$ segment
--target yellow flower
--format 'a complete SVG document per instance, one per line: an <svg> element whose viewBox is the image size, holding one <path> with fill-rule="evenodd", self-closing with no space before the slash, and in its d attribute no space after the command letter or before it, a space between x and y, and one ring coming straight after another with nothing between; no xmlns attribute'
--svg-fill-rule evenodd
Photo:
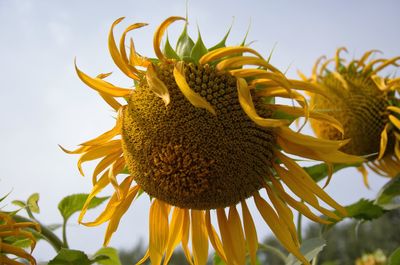
<svg viewBox="0 0 400 265"><path fill-rule="evenodd" d="M368 157L367 165L377 174L390 177L394 177L400 173L400 101L397 92L400 88L400 78L379 75L380 71L389 66L399 66L400 57L388 59L369 59L376 50L366 52L360 59L351 61L346 65L345 59L340 57L340 52L347 50L344 48L338 48L335 58L327 60L320 66L321 60L326 58L322 56L315 64L310 82L321 87L325 95L317 94L311 94L311 108L323 112L333 117L343 124L344 134L332 126L323 121L312 120L311 124L317 136L330 140L351 139L341 150L349 154ZM366 169L362 165L359 169L363 174L365 183L368 186ZM330 63L334 63L334 69L327 69Z"/></svg>
<svg viewBox="0 0 400 265"><path fill-rule="evenodd" d="M24 229L29 228L34 228L39 231L40 227L36 223L28 222L15 222L10 213L0 211L0 264L9 265L20 265L27 264L18 261L14 258L10 257L10 255L23 259L27 261L32 265L36 264L34 257L23 249L19 247L12 244L12 238L25 239L30 240L31 244L30 243L31 253L36 246L36 240L33 236L31 232Z"/></svg>
<svg viewBox="0 0 400 265"><path fill-rule="evenodd" d="M305 100L295 89L317 91L317 88L304 82L288 79L257 52L246 46L225 46L226 37L217 45L209 49L204 46L200 34L195 44L187 34L187 23L174 51L167 40L163 53L159 47L165 31L172 22L186 19L179 17L169 17L155 31L153 45L157 59L151 59L138 55L131 40L128 56L125 45L126 32L145 26L143 22L131 25L123 32L118 48L113 35L113 29L122 19L115 21L111 28L109 36L109 48L112 58L119 69L134 81L135 89L117 87L103 79L109 74L101 74L93 78L76 68L78 75L83 82L98 92L117 113L115 127L94 139L84 143L76 150L67 152L81 155L77 166L82 173L81 163L101 158L93 172L93 188L79 218L80 223L92 198L110 184L115 188L115 192L102 214L95 221L83 223L89 227L108 222L105 245L116 230L121 217L142 191L153 198L149 214L149 249L141 263L150 258L152 264L167 264L176 246L181 243L189 264L206 264L210 242L218 254L226 264L245 264L246 254L250 255L251 263L255 264L258 241L253 219L246 202L246 198L253 197L258 210L273 232L286 248L305 264L309 264L300 252L291 207L317 222L330 223L316 215L309 209L308 204L332 219L341 218L320 205L318 199L337 210L340 215L346 215L345 210L322 190L298 164L282 152L331 163L358 162L362 159L338 151L347 141L321 140L292 131L288 126L294 118L305 115L311 118L322 119L341 129L340 124L330 117L316 112L309 112ZM273 104L273 97L289 98L298 101L301 107ZM285 190L281 182L285 184L306 203L295 200ZM263 189L272 203L267 202L258 192ZM211 221L215 214L219 229L219 234ZM122 181L117 178L121 172L129 172ZM122 104L114 98L123 98L128 103ZM285 112L288 119L278 119ZM237 208L241 204L241 216ZM190 237L192 252L188 246Z"/></svg>

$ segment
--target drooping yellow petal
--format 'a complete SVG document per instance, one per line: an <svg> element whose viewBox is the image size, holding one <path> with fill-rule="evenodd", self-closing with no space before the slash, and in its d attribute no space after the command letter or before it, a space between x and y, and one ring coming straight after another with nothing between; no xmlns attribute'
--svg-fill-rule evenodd
<svg viewBox="0 0 400 265"><path fill-rule="evenodd" d="M227 263L227 264L231 265L232 264L237 264L237 259L234 250L233 242L234 238L233 239L231 235L228 227L228 223L227 218L225 212L223 208L216 209L217 213L217 217L218 225L220 232L224 250L226 255Z"/></svg>
<svg viewBox="0 0 400 265"><path fill-rule="evenodd" d="M231 236L234 253L237 260L238 264L245 264L246 262L246 243L241 222L239 215L235 206L231 206L229 210L228 221L228 226L229 232Z"/></svg>
<svg viewBox="0 0 400 265"><path fill-rule="evenodd" d="M146 75L146 79L150 90L163 100L166 106L170 103L170 95L167 87L164 83L164 82L159 79L153 65L151 64L150 64L147 69Z"/></svg>
<svg viewBox="0 0 400 265"><path fill-rule="evenodd" d="M116 111L118 111L122 106L118 101L111 96L107 94L99 92L100 96L104 99L104 101Z"/></svg>
<svg viewBox="0 0 400 265"><path fill-rule="evenodd" d="M344 130L342 124L332 116L322 113L314 111L311 111L307 114L309 114L309 118L327 122L331 125L337 129L343 134L344 134ZM305 110L302 108L295 107L276 104L272 104L274 105L269 105L269 108L279 110L291 115L298 117L306 115Z"/></svg>
<svg viewBox="0 0 400 265"><path fill-rule="evenodd" d="M364 53L364 54L358 62L357 67L362 67L366 64L365 63L368 59L373 53L378 53L376 52L380 53L382 51L376 50L371 50Z"/></svg>
<svg viewBox="0 0 400 265"><path fill-rule="evenodd" d="M157 29L154 35L153 41L153 45L155 53L158 59L159 59L162 61L166 59L160 48L161 41L164 34L169 25L174 22L178 20L186 20L185 18L176 16L172 16L163 21Z"/></svg>
<svg viewBox="0 0 400 265"><path fill-rule="evenodd" d="M116 125L110 130L93 139L92 139L81 144L79 145L84 146L86 146L101 145L107 142L117 135L121 133L121 124L122 126L121 119L121 111L119 111L117 117Z"/></svg>
<svg viewBox="0 0 400 265"><path fill-rule="evenodd" d="M207 210L206 213L206 226L208 235L211 243L218 255L222 260L225 264L228 263L226 258L225 251L224 251L222 243L219 237L211 223L210 212L210 210Z"/></svg>
<svg viewBox="0 0 400 265"><path fill-rule="evenodd" d="M149 259L150 253L148 248L145 254L142 258L142 259L138 261L135 265L140 265L147 261L148 257Z"/></svg>
<svg viewBox="0 0 400 265"><path fill-rule="evenodd" d="M343 51L348 52L346 48L345 47L341 47L336 50L335 61L335 66L336 70L339 70L342 60L340 57L340 52Z"/></svg>
<svg viewBox="0 0 400 265"><path fill-rule="evenodd" d="M336 72L331 72L331 73L333 76L334 77L341 83L344 89L349 90L349 86L346 80L340 73Z"/></svg>
<svg viewBox="0 0 400 265"><path fill-rule="evenodd" d="M282 223L286 225L286 227L290 233L293 241L296 246L300 245L297 235L296 228L293 221L293 214L291 211L287 206L274 192L268 185L265 185L265 188L273 206L275 208L279 218L283 221Z"/></svg>
<svg viewBox="0 0 400 265"><path fill-rule="evenodd" d="M79 78L87 85L93 89L101 93L115 97L125 97L129 96L133 89L129 89L117 87L99 78L93 78L80 71L75 62L75 69L77 73Z"/></svg>
<svg viewBox="0 0 400 265"><path fill-rule="evenodd" d="M177 207L174 207L174 211L173 212L169 230L168 243L167 242L166 252L163 263L165 265L167 265L169 261L172 256L173 252L176 247L182 240L183 233L183 229L184 209L181 209Z"/></svg>
<svg viewBox="0 0 400 265"><path fill-rule="evenodd" d="M123 216L130 206L133 200L136 196L138 191L139 191L139 186L135 186L131 188L130 189L126 197L119 205L114 214L110 220L110 221L107 228L104 242L104 246L107 246L112 235L117 229L121 218Z"/></svg>
<svg viewBox="0 0 400 265"><path fill-rule="evenodd" d="M377 75L372 75L371 78L378 88L382 91L386 91L388 88L388 86L386 84L385 79Z"/></svg>
<svg viewBox="0 0 400 265"><path fill-rule="evenodd" d="M339 211L343 216L347 215L347 211L327 194L317 185L303 168L298 165L295 161L279 152L275 152L276 157L281 160L288 170L292 172L292 176L296 178L296 182L301 183L306 186L309 190L315 194L329 205Z"/></svg>
<svg viewBox="0 0 400 265"><path fill-rule="evenodd" d="M36 265L36 261L33 256L32 256L26 252L21 248L16 246L10 245L2 242L0 243L1 251L2 253L6 253L11 254L16 256L27 260L32 264ZM21 263L15 263L18 264L23 264Z"/></svg>
<svg viewBox="0 0 400 265"><path fill-rule="evenodd" d="M201 57L199 61L199 63L203 65L210 62L229 56L246 53L250 53L253 54L261 59L262 59L262 56L256 51L255 50L248 47L242 46L232 46L230 47L222 47L209 52Z"/></svg>
<svg viewBox="0 0 400 265"><path fill-rule="evenodd" d="M249 117L252 120L257 124L263 127L280 127L289 124L289 120L280 120L263 118L258 115L255 109L255 107L253 101L251 97L250 89L249 89L246 81L242 78L238 78L237 83L237 87L239 99L239 102L241 106L244 111Z"/></svg>
<svg viewBox="0 0 400 265"><path fill-rule="evenodd" d="M195 210L191 209L191 219L192 247L193 251L194 265L204 265L207 263L208 255L208 238L207 231L205 223L205 219L204 212L200 210Z"/></svg>
<svg viewBox="0 0 400 265"><path fill-rule="evenodd" d="M400 60L400 56L387 60L386 60L379 66L373 70L373 73L377 73L385 68L390 65L394 65L398 66L398 64L396 62Z"/></svg>
<svg viewBox="0 0 400 265"><path fill-rule="evenodd" d="M388 110L396 113L400 115L400 108L395 106L388 106L387 109Z"/></svg>
<svg viewBox="0 0 400 265"><path fill-rule="evenodd" d="M357 167L357 170L362 174L363 178L364 185L369 189L370 188L368 180L368 173L366 169L362 164L361 166Z"/></svg>
<svg viewBox="0 0 400 265"><path fill-rule="evenodd" d="M396 117L393 115L389 115L389 119L392 124L399 130L400 130L400 120ZM386 126L385 129L387 130Z"/></svg>
<svg viewBox="0 0 400 265"><path fill-rule="evenodd" d="M60 145L58 145L63 151L64 152L68 154L79 154L84 153L90 149L90 147L86 146L82 146L76 149L71 151L66 149Z"/></svg>
<svg viewBox="0 0 400 265"><path fill-rule="evenodd" d="M216 115L216 113L214 107L206 100L201 96L192 90L187 83L184 74L184 63L182 62L178 62L175 66L173 72L174 77L179 89L180 89L182 93L191 104L196 107L205 109L214 115Z"/></svg>
<svg viewBox="0 0 400 265"><path fill-rule="evenodd" d="M320 63L322 60L326 60L326 56L322 56L318 58L315 63L312 70L312 74L311 78L313 81L317 81L317 73L318 67Z"/></svg>
<svg viewBox="0 0 400 265"><path fill-rule="evenodd" d="M122 154L122 150L121 150L114 153L108 155L103 158L96 166L93 172L92 179L92 183L94 186L97 182L97 176L104 170L113 163L120 158Z"/></svg>
<svg viewBox="0 0 400 265"><path fill-rule="evenodd" d="M310 264L301 253L299 249L293 241L289 232L282 223L279 219L277 215L270 205L264 200L260 196L257 191L253 196L256 206L264 220L268 225L279 240L284 246L290 252L302 262L307 265L311 265Z"/></svg>
<svg viewBox="0 0 400 265"><path fill-rule="evenodd" d="M248 250L249 250L250 260L252 265L256 265L257 263L258 238L256 230L251 214L245 201L243 200L241 203L242 208L243 224L246 238L246 242Z"/></svg>
<svg viewBox="0 0 400 265"><path fill-rule="evenodd" d="M149 247L151 264L158 265L160 264L165 251L167 245L169 232L168 219L168 214L167 205L163 202L155 198L150 208L149 219L150 234L149 241Z"/></svg>
<svg viewBox="0 0 400 265"><path fill-rule="evenodd" d="M121 57L125 66L131 71L136 74L140 73L139 72L135 67L129 64L129 60L126 51L125 44L126 34L131 31L148 25L147 23L135 23L126 28L121 36L119 45L119 49ZM131 41L132 42L133 42L132 38Z"/></svg>
<svg viewBox="0 0 400 265"><path fill-rule="evenodd" d="M189 210L187 209L183 209L184 211L183 222L182 227L183 231L182 240L181 244L186 258L190 265L193 265L193 262L192 257L190 251L188 247L189 236L190 230L190 221Z"/></svg>
<svg viewBox="0 0 400 265"><path fill-rule="evenodd" d="M385 125L384 129L381 134L380 147L379 151L378 160L382 159L382 158L384 155L386 150L388 139L388 135L387 135L390 124L389 123ZM392 121L390 118L390 116L394 117L391 115L389 115L389 119ZM400 125L400 120L399 122L399 127Z"/></svg>
<svg viewBox="0 0 400 265"><path fill-rule="evenodd" d="M258 78L254 81L258 83L258 84L262 84L263 83L259 81L257 82L257 79L265 79L269 81L271 80L275 82L283 87L289 92L290 92L291 85L290 83L282 73L278 72L269 72L265 70L261 69L249 69L245 68L247 69L238 69L230 70L229 73L230 73L234 76L239 78L239 77L243 78L248 77L256 77Z"/></svg>

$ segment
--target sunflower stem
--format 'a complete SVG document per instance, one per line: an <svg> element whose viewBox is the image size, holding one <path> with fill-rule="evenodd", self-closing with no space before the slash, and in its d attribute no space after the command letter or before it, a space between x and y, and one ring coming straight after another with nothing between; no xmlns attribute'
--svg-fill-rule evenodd
<svg viewBox="0 0 400 265"><path fill-rule="evenodd" d="M41 231L40 233L44 238L54 249L57 253L59 252L64 245L62 241L60 240L58 236L53 233L53 231L52 231L44 225L39 222L40 221L35 220L35 222L39 224ZM15 221L20 222L32 222L32 220L28 218L18 215L14 215L13 218Z"/></svg>
<svg viewBox="0 0 400 265"><path fill-rule="evenodd" d="M65 248L69 248L67 238L66 227L67 229L67 220L64 219L62 229L63 246Z"/></svg>
<svg viewBox="0 0 400 265"><path fill-rule="evenodd" d="M259 248L265 250L265 251L269 251L274 254L278 257L285 263L286 263L287 259L286 255L280 250L279 249L272 246L267 245L265 244L259 243Z"/></svg>
<svg viewBox="0 0 400 265"><path fill-rule="evenodd" d="M302 242L302 216L303 216L299 211L297 219L297 234L300 245ZM303 203L303 200L300 201Z"/></svg>

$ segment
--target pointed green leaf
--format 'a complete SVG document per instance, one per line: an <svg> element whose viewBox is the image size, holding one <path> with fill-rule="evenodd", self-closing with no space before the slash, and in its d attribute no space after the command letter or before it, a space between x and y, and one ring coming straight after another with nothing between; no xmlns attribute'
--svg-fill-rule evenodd
<svg viewBox="0 0 400 265"><path fill-rule="evenodd" d="M176 48L176 52L181 59L184 60L190 60L190 55L192 50L194 46L195 45L193 40L192 40L188 34L187 29L187 23L185 23L185 25L184 29L177 42Z"/></svg>
<svg viewBox="0 0 400 265"><path fill-rule="evenodd" d="M8 192L7 194L0 198L0 202L1 202L8 197L11 192L12 191Z"/></svg>
<svg viewBox="0 0 400 265"><path fill-rule="evenodd" d="M377 196L377 199L375 200L375 204L380 206L386 210L391 210L396 209L400 207L400 175L395 178L392 179L382 187Z"/></svg>
<svg viewBox="0 0 400 265"><path fill-rule="evenodd" d="M243 40L240 46L245 46L245 43L249 33L251 26L251 19L245 35Z"/></svg>
<svg viewBox="0 0 400 265"><path fill-rule="evenodd" d="M229 29L221 41L215 45L208 49L210 51L215 50L219 48L226 47L226 41L229 35L233 25L233 21Z"/></svg>
<svg viewBox="0 0 400 265"><path fill-rule="evenodd" d="M400 264L400 247L398 248L393 252L392 253L389 258L388 260L388 264L386 265L396 265Z"/></svg>
<svg viewBox="0 0 400 265"><path fill-rule="evenodd" d="M105 256L108 258L106 259L105 259L97 261L98 264L103 265L120 265L122 264L120 260L118 255L118 251L114 248L109 247L105 247L96 252L97 253L93 256L96 257L101 256Z"/></svg>
<svg viewBox="0 0 400 265"><path fill-rule="evenodd" d="M78 250L66 249L62 248L55 258L51 260L48 264L49 265L88 265L92 264L92 262L84 252Z"/></svg>
<svg viewBox="0 0 400 265"><path fill-rule="evenodd" d="M164 48L164 55L169 59L174 59L178 60L180 59L178 55L172 47L169 41L168 35L167 38Z"/></svg>
<svg viewBox="0 0 400 265"><path fill-rule="evenodd" d="M319 238L312 238L304 240L301 245L300 248L301 253L303 254L306 259L310 261L311 260L317 256L319 252L321 252L326 245L326 241L322 238L318 237ZM299 261L298 261L296 257L291 254L290 253L285 264L286 265L300 265L303 264Z"/></svg>
<svg viewBox="0 0 400 265"><path fill-rule="evenodd" d="M20 200L13 200L11 203L19 207L23 208L27 207L26 203Z"/></svg>
<svg viewBox="0 0 400 265"><path fill-rule="evenodd" d="M27 205L29 208L31 212L35 213L39 213L40 211L38 204L39 199L39 195L38 193L34 193L29 197L27 201Z"/></svg>
<svg viewBox="0 0 400 265"><path fill-rule="evenodd" d="M360 199L359 201L355 203L345 207L347 211L348 215L347 217L353 218L359 220L371 220L376 219L380 217L386 212L384 209L377 205L376 206L372 200L362 199Z"/></svg>
<svg viewBox="0 0 400 265"><path fill-rule="evenodd" d="M203 55L207 53L208 51L206 47L203 42L202 38L201 37L200 31L198 28L198 38L191 52L190 57L197 63Z"/></svg>
<svg viewBox="0 0 400 265"><path fill-rule="evenodd" d="M66 197L61 200L58 206L58 208L65 221L69 219L74 213L79 212L82 208L88 196L88 194L75 194ZM109 198L110 197L94 197L90 203L88 209L91 209L96 207Z"/></svg>
<svg viewBox="0 0 400 265"><path fill-rule="evenodd" d="M315 166L304 167L304 170L312 177L315 182L318 182L328 176L328 166L324 163L320 163L322 164L313 165ZM335 164L333 168L333 173L334 173L342 169L349 167L353 167L360 166L357 164Z"/></svg>

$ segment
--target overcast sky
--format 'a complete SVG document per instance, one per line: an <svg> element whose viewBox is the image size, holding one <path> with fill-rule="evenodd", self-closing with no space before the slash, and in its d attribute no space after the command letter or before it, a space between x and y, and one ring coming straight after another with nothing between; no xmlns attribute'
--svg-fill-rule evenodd
<svg viewBox="0 0 400 265"><path fill-rule="evenodd" d="M76 0L65 1L43 0L0 0L0 121L0 196L13 189L10 199L26 199L32 192L39 192L41 196L40 204L42 211L38 218L48 224L61 222L57 212L57 204L60 199L72 193L89 192L91 188L91 178L81 178L76 167L77 156L67 155L60 151L57 144L70 148L109 129L114 123L112 111L96 94L79 81L74 71L73 62L75 56L81 69L93 76L101 72L115 71L113 81L122 86L130 86L130 81L118 73L107 50L107 35L112 22L123 15L127 18L116 31L117 35L126 26L135 22L149 22L149 26L133 33L137 50L147 56L153 56L152 38L155 28L167 17L173 15L185 16L185 1L142 1L126 0L122 1ZM271 62L282 70L289 68L288 77L296 78L297 68L309 75L315 59L324 54L332 56L338 47L345 46L349 49L349 57L359 56L368 49L381 49L386 57L400 56L399 17L400 1L260 1L204 0L200 1L189 1L190 32L196 37L196 23L200 27L204 42L210 47L220 40L234 20L233 28L229 40L229 44L237 44L241 42L250 22L252 26L247 40L256 40L252 46L267 56L276 43L276 48ZM121 222L120 228L111 241L111 246L129 248L137 243L140 238L147 240L147 217L149 205L147 198L143 197L134 203ZM370 179L372 190L367 190L362 184L361 177L353 170L346 170L335 176L327 190L340 203L349 204L362 196L371 198L386 180L371 173ZM75 225L76 217L71 220L70 246L90 253L101 247L105 227L95 228L82 228ZM40 259L48 259L55 254L45 245L40 243L35 255ZM259 216L255 214L261 239L270 232ZM182 26L178 22L169 29L170 39L175 39ZM85 169L90 177L91 167L86 165Z"/></svg>

